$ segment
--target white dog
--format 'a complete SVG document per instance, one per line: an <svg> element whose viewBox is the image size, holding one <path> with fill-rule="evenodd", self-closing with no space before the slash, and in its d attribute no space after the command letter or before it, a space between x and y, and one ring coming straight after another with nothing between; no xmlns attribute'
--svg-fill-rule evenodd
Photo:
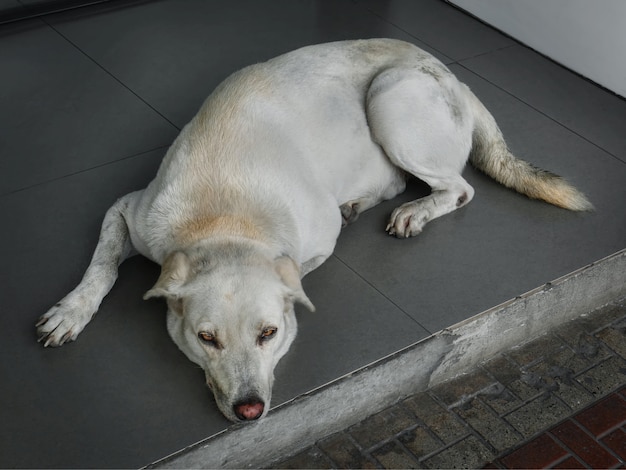
<svg viewBox="0 0 626 470"><path fill-rule="evenodd" d="M359 213L404 191L407 174L416 176L433 188L430 196L398 206L391 215L386 231L401 238L417 235L429 221L470 203L475 190L460 176L468 157L473 165L501 183L521 193L572 210L589 210L592 206L582 194L554 174L538 169L511 155L493 118L467 86L459 82L441 62L413 45L396 40L376 39L309 46L239 71L220 84L171 146L153 182L144 190L123 196L107 212L94 256L80 284L37 321L37 331L45 346L57 346L75 339L90 320L115 281L119 264L135 251L162 265L161 276L143 298L164 297L168 306L167 328L172 338L188 358L202 367L222 413L231 420L255 420L269 410L274 366L287 351L296 334L295 301L315 309L303 291L300 279L330 257L343 224L354 221Z"/></svg>

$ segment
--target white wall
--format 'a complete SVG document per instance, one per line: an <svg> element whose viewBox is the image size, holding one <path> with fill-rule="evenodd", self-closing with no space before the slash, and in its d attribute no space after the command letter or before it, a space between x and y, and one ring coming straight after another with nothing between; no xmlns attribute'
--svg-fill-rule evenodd
<svg viewBox="0 0 626 470"><path fill-rule="evenodd" d="M626 0L447 0L489 24L567 67L596 82L622 96L626 97Z"/></svg>

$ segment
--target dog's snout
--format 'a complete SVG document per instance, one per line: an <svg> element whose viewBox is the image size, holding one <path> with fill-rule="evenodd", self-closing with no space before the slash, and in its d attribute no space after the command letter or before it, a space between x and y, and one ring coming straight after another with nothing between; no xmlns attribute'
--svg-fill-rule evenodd
<svg viewBox="0 0 626 470"><path fill-rule="evenodd" d="M238 419L246 421L249 420L255 420L261 417L263 413L264 409L264 402L257 398L252 398L250 399L243 400L237 403L233 406L234 412Z"/></svg>

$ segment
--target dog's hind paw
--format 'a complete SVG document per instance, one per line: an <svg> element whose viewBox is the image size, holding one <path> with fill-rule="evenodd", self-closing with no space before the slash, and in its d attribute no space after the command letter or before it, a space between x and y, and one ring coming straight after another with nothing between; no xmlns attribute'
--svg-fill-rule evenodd
<svg viewBox="0 0 626 470"><path fill-rule="evenodd" d="M429 211L423 205L416 201L412 201L404 204L393 211L388 224L386 230L390 235L394 235L398 238L407 238L415 236L422 232L423 227L432 217Z"/></svg>
<svg viewBox="0 0 626 470"><path fill-rule="evenodd" d="M43 342L44 347L53 346L60 346L76 339L78 335L84 328L91 318L92 314L85 314L70 301L66 299L58 303L45 314L40 317L35 325L38 337L38 342Z"/></svg>

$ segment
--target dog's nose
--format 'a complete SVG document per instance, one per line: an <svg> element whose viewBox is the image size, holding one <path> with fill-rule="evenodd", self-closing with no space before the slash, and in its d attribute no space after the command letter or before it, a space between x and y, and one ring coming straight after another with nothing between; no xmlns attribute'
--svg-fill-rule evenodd
<svg viewBox="0 0 626 470"><path fill-rule="evenodd" d="M255 399L250 399L238 403L233 406L234 411L237 417L241 420L255 420L259 418L262 414L264 410L264 404L261 400Z"/></svg>

